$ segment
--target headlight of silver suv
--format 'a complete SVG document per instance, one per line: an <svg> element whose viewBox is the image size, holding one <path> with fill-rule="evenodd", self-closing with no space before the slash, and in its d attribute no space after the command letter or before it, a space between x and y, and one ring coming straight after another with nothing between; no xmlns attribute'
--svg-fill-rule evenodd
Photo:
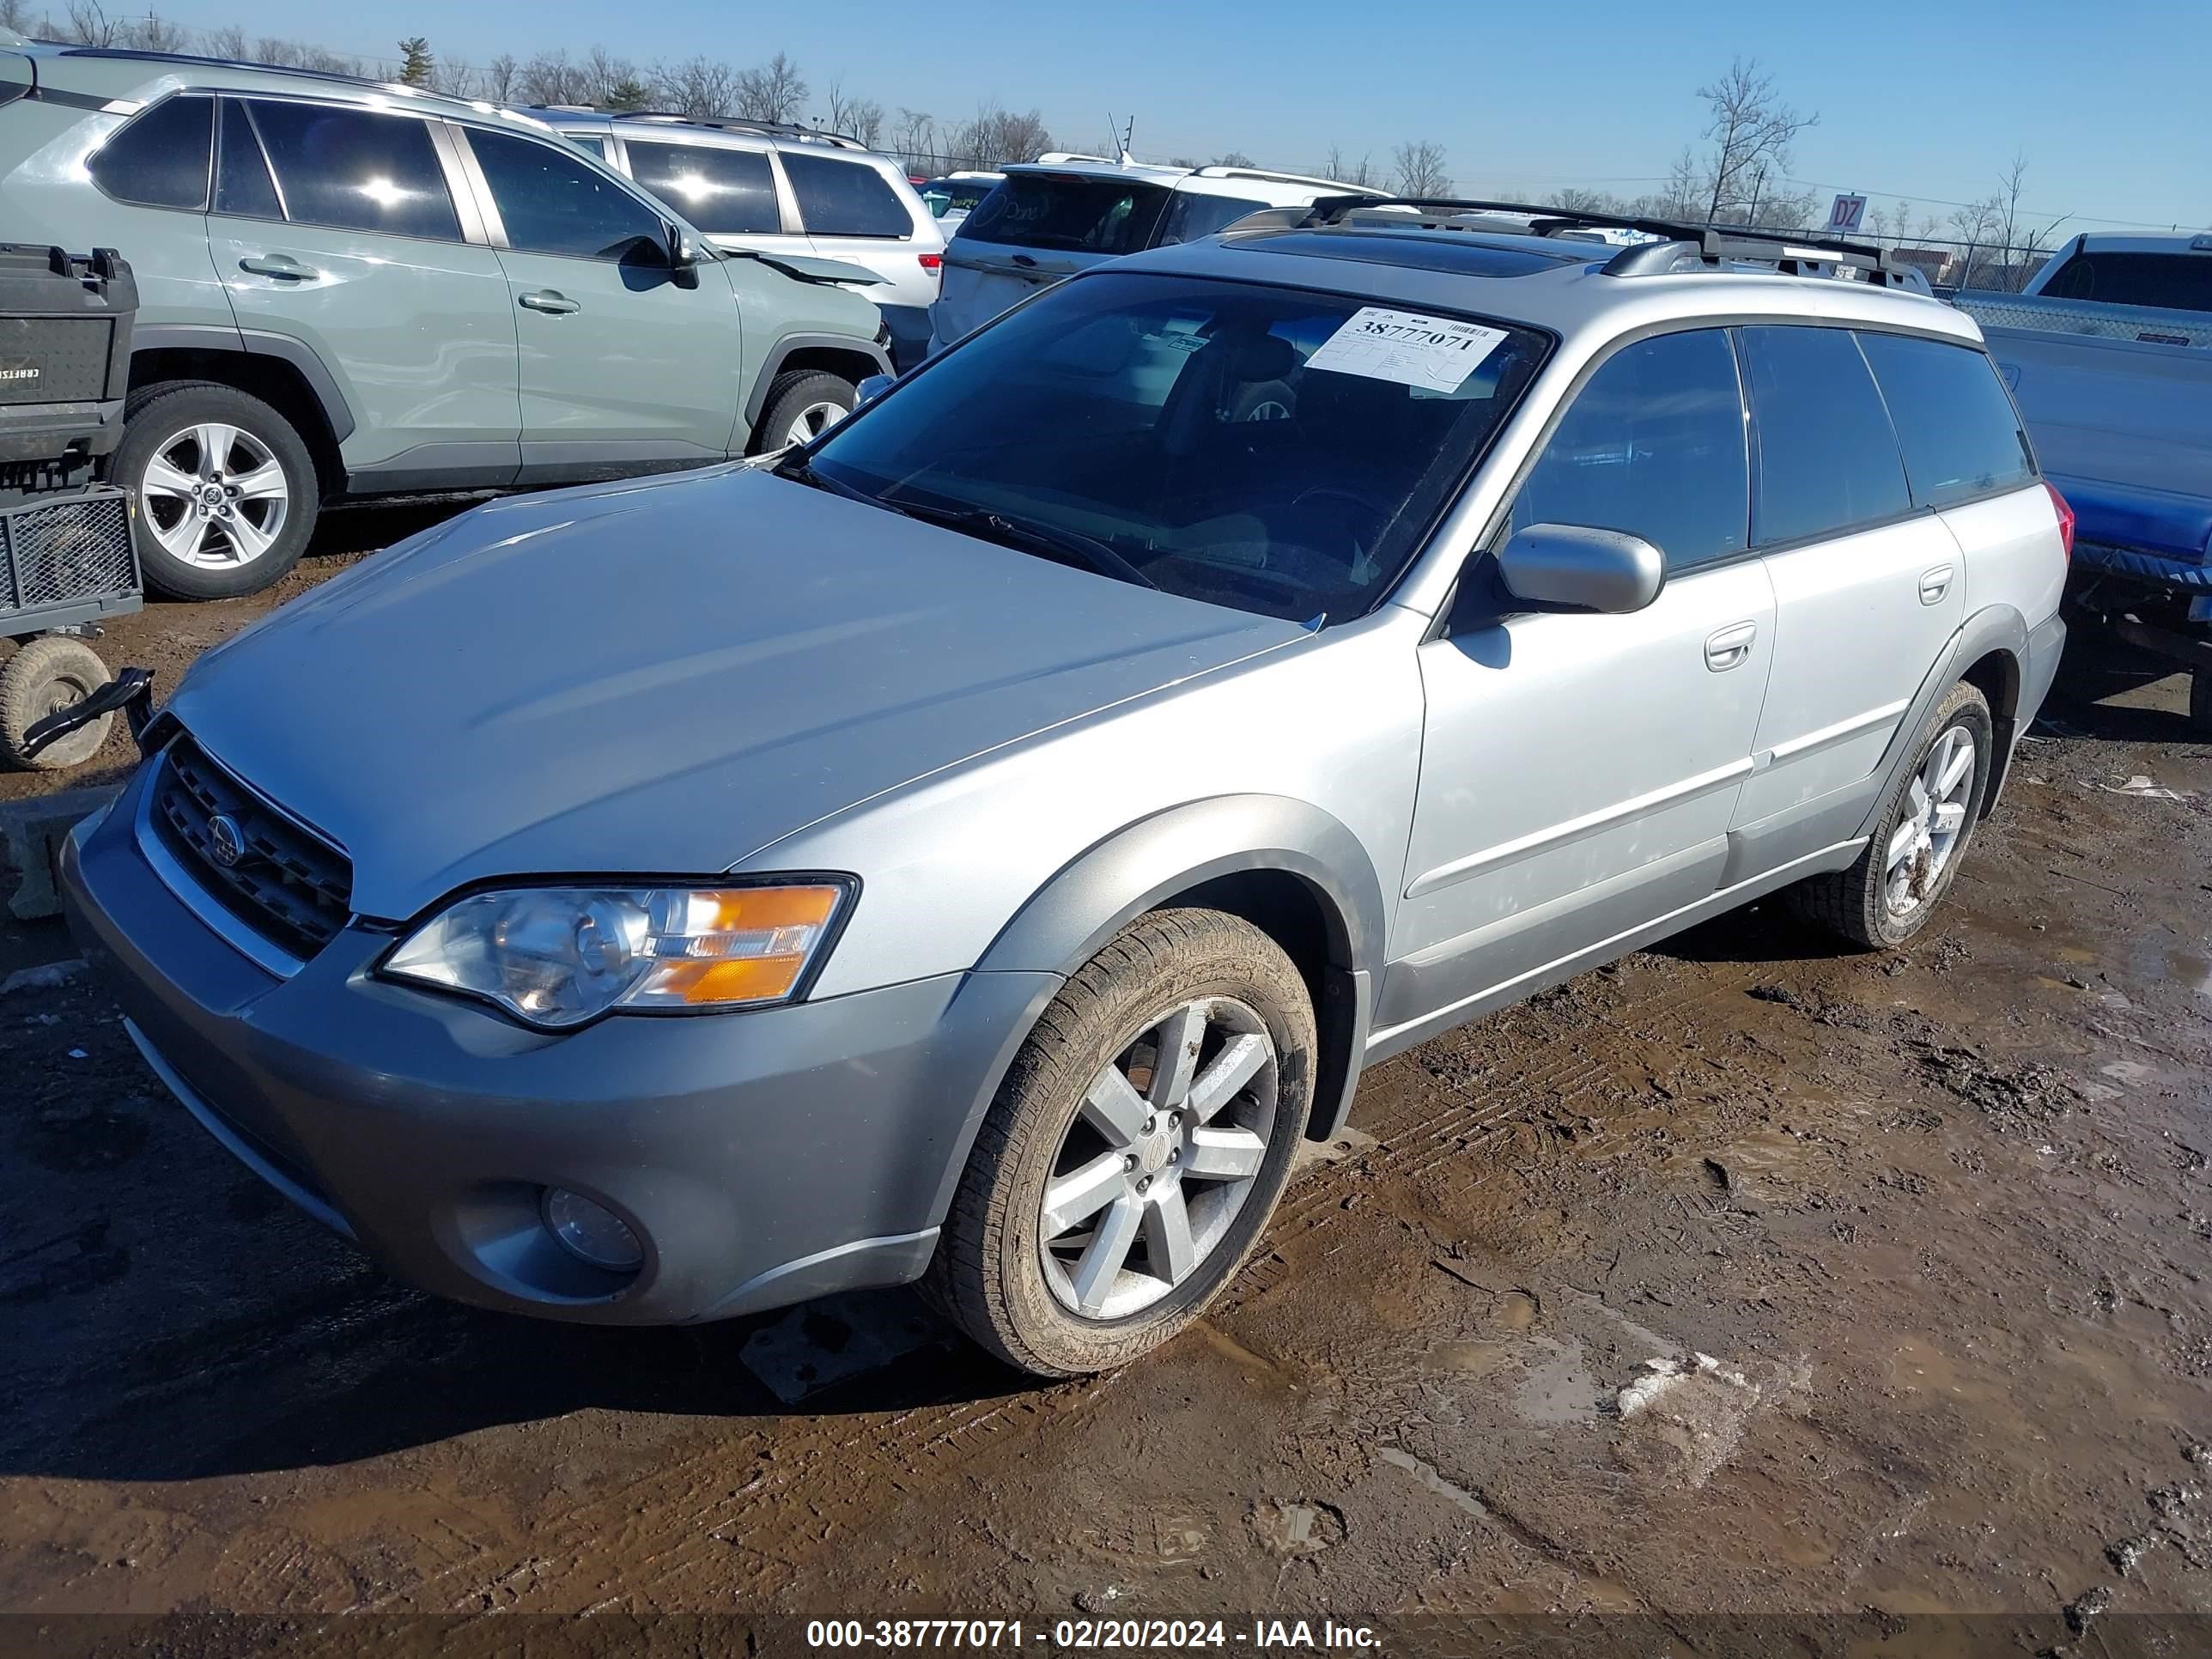
<svg viewBox="0 0 2212 1659"><path fill-rule="evenodd" d="M787 884L705 887L538 887L487 891L461 898L416 931L382 964L385 975L483 997L526 1024L547 1029L569 1028L612 1010L694 1011L769 1004L790 999L824 948L850 895L845 884L816 879Z"/></svg>

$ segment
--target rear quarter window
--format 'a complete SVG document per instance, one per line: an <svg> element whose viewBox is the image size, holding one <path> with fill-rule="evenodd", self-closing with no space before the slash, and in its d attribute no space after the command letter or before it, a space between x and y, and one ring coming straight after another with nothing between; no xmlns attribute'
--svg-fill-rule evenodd
<svg viewBox="0 0 2212 1659"><path fill-rule="evenodd" d="M106 194L118 201L151 206L202 210L208 205L213 133L213 100L204 95L174 96L148 111L117 131L88 163L92 178Z"/></svg>
<svg viewBox="0 0 2212 1659"><path fill-rule="evenodd" d="M635 181L676 210L697 228L710 234L780 233L783 229L771 164L765 152L697 145L662 144L631 139L628 147Z"/></svg>
<svg viewBox="0 0 2212 1659"><path fill-rule="evenodd" d="M1217 234L1233 222L1270 205L1261 201L1208 195L1192 191L1176 191L1169 205L1158 240L1163 246L1195 241Z"/></svg>
<svg viewBox="0 0 2212 1659"><path fill-rule="evenodd" d="M1014 174L1000 184L959 226L957 238L1010 246L1119 256L1147 246L1170 193L1160 185L1076 174Z"/></svg>
<svg viewBox="0 0 2212 1659"><path fill-rule="evenodd" d="M1897 439L1885 404L1852 332L1845 329L1808 326L1753 326L1741 331L1757 438L1752 531L1754 544L1763 546L1845 533L1906 514L1912 504Z"/></svg>
<svg viewBox="0 0 2212 1659"><path fill-rule="evenodd" d="M2101 252L2087 251L2068 258L2039 291L2047 296L2160 308L2212 312L2212 251L2172 253Z"/></svg>
<svg viewBox="0 0 2212 1659"><path fill-rule="evenodd" d="M1941 507L2021 486L2035 477L2031 452L2013 404L1986 353L1976 348L1894 335L1863 333L1858 341L1888 406L1914 499L1921 505Z"/></svg>
<svg viewBox="0 0 2212 1659"><path fill-rule="evenodd" d="M247 103L291 222L441 240L460 240L459 223L426 123L421 118L357 108L256 99Z"/></svg>
<svg viewBox="0 0 2212 1659"><path fill-rule="evenodd" d="M805 231L812 235L906 239L914 235L915 223L904 199L872 165L785 151L781 160L797 200Z"/></svg>

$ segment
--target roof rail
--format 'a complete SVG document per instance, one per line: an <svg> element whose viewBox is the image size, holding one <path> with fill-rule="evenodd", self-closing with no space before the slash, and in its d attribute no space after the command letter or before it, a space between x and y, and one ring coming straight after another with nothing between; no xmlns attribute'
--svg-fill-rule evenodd
<svg viewBox="0 0 2212 1659"><path fill-rule="evenodd" d="M1622 249L1604 264L1603 274L1623 277L1669 272L1686 256L1709 265L1742 260L1774 264L1784 275L1808 274L1803 266L1834 266L1861 270L1870 283L1904 289L1923 289L1924 275L1895 260L1890 249L1796 231L1722 226L1488 200L1409 198L1354 198L1347 205L1318 202L1304 223L1309 226L1341 225L1353 212L1381 208L1415 210L1424 228L1452 228L1455 220L1487 212L1528 216L1530 234L1546 235L1569 226L1636 230L1662 239Z"/></svg>
<svg viewBox="0 0 2212 1659"><path fill-rule="evenodd" d="M1380 198L1385 192L1346 184L1340 180L1258 167L1216 164L1197 167L1194 176L1211 179L1242 179L1317 186L1334 192L1358 196L1364 199Z"/></svg>
<svg viewBox="0 0 2212 1659"><path fill-rule="evenodd" d="M1045 152L1034 158L1036 165L1048 165L1077 162L1099 163L1108 165L1123 165L1123 159L1078 152Z"/></svg>
<svg viewBox="0 0 2212 1659"><path fill-rule="evenodd" d="M835 148L865 150L866 146L851 136L794 123L781 123L731 116L695 116L678 111L641 110L618 110L590 105L532 105L530 109L559 113L597 115L612 120L627 120L672 125L689 125L714 130L823 143Z"/></svg>

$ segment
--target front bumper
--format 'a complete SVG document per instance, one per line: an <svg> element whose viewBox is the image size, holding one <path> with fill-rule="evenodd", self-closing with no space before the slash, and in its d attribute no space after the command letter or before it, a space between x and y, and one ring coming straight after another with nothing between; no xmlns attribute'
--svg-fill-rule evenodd
<svg viewBox="0 0 2212 1659"><path fill-rule="evenodd" d="M920 1275L980 1115L1024 1031L1060 982L1054 975L962 973L757 1012L684 1017L615 1016L563 1036L530 1032L483 1008L373 977L392 934L356 922L289 979L272 974L225 942L151 866L138 847L144 768L109 811L73 834L60 859L63 894L74 933L118 996L136 1037L164 1081L223 1144L302 1207L350 1236L391 1271L437 1294L509 1311L605 1323L668 1323L716 1318ZM537 1216L544 1188L566 1187L614 1208L644 1243L644 1266L626 1277L583 1265L554 1241Z"/></svg>

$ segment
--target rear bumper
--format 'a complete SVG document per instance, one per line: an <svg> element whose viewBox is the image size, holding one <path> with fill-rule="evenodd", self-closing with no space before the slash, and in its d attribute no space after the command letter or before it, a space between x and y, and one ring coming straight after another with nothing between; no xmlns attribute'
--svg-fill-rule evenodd
<svg viewBox="0 0 2212 1659"><path fill-rule="evenodd" d="M2068 630L2061 616L2056 613L2031 631L2021 665L2019 699L2014 723L2014 743L2034 722L2052 684L2064 647Z"/></svg>
<svg viewBox="0 0 2212 1659"><path fill-rule="evenodd" d="M392 935L355 924L288 980L271 975L211 931L139 852L136 826L143 771L102 818L80 827L63 852L60 876L72 928L121 1001L135 1036L164 1082L234 1155L400 1276L440 1295L508 1311L604 1323L671 1323L715 1318L920 1275L953 1179L997 1079L1056 975L960 973L750 1014L611 1018L561 1037L528 1032L485 1009L383 981L372 974ZM626 1277L586 1266L561 1249L538 1218L545 1188L568 1188L616 1210L644 1244L644 1265Z"/></svg>
<svg viewBox="0 0 2212 1659"><path fill-rule="evenodd" d="M2077 541L2073 556L2073 566L2076 573L2097 572L2125 577L2191 593L2212 592L2212 564L2094 542Z"/></svg>
<svg viewBox="0 0 2212 1659"><path fill-rule="evenodd" d="M881 304L879 309L890 334L890 353L896 371L902 373L921 361L928 355L931 337L930 307L925 305Z"/></svg>

